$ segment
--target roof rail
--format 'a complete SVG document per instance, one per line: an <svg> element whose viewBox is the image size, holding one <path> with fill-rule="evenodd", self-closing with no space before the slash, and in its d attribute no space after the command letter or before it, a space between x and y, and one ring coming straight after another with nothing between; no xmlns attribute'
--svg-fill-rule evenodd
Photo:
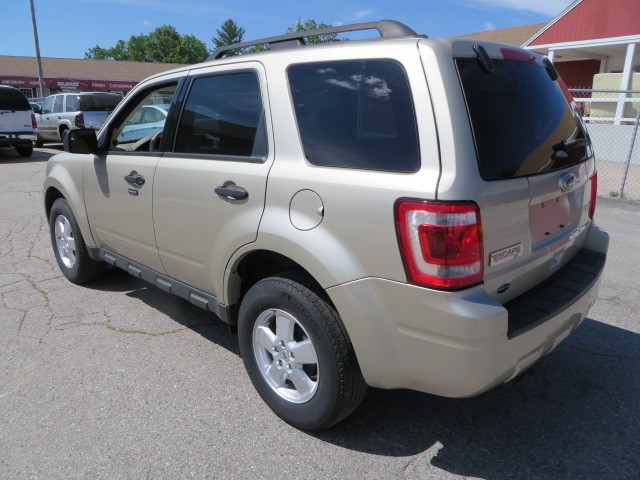
<svg viewBox="0 0 640 480"><path fill-rule="evenodd" d="M313 36L329 35L334 34L354 31L369 30L378 30L382 38L391 37L419 36L416 32L404 24L400 22L392 20L382 20L374 22L369 22L338 26L320 29L300 31L283 35L263 38L251 41L244 42L221 47L217 49L209 56L207 60L215 60L223 57L225 53L231 51L259 45L267 44L272 48L287 48L305 45L304 39Z"/></svg>

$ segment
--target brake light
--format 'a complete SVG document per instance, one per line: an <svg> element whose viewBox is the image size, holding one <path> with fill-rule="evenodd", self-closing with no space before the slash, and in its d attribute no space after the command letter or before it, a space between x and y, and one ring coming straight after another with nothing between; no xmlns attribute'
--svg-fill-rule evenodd
<svg viewBox="0 0 640 480"><path fill-rule="evenodd" d="M75 126L80 128L84 128L84 118L82 113L78 113L75 117Z"/></svg>
<svg viewBox="0 0 640 480"><path fill-rule="evenodd" d="M479 207L473 202L456 203L432 202L412 200L400 200L395 204L396 226L401 253L409 281L416 284L433 288L448 289L457 289L473 285L483 280L483 249Z"/></svg>
<svg viewBox="0 0 640 480"><path fill-rule="evenodd" d="M34 113L31 113L31 119L32 129L37 129L37 121Z"/></svg>
<svg viewBox="0 0 640 480"><path fill-rule="evenodd" d="M502 55L504 60L514 61L518 61L526 63L535 63L536 57L530 53L520 50L513 49L507 48L501 48L500 51Z"/></svg>
<svg viewBox="0 0 640 480"><path fill-rule="evenodd" d="M591 195L589 209L589 219L593 219L595 211L597 198L597 171L591 178Z"/></svg>

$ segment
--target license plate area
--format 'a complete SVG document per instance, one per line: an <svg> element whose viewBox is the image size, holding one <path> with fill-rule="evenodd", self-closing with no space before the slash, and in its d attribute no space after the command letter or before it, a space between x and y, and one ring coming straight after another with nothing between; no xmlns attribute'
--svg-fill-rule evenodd
<svg viewBox="0 0 640 480"><path fill-rule="evenodd" d="M530 230L534 246L550 239L569 230L577 221L577 212L575 202L570 201L574 195L568 194L533 205L529 207Z"/></svg>

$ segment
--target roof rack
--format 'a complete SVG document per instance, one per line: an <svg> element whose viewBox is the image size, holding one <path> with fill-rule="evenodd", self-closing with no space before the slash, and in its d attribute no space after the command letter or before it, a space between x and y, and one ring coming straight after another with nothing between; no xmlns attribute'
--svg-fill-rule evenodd
<svg viewBox="0 0 640 480"><path fill-rule="evenodd" d="M217 49L209 56L207 60L213 60L221 58L228 52L254 46L268 44L270 49L289 48L305 45L304 38L348 32L366 30L378 30L382 38L395 37L404 37L408 36L413 37L419 36L424 37L424 35L419 35L409 27L400 22L392 20L379 20L381 21L352 24L312 30L301 31L283 35L270 37L224 46Z"/></svg>

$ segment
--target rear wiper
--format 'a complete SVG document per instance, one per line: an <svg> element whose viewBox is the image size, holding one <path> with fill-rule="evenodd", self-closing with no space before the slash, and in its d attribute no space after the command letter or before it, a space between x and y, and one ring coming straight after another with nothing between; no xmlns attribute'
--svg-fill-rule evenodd
<svg viewBox="0 0 640 480"><path fill-rule="evenodd" d="M567 152L567 151L577 147L584 147L590 145L591 142L586 138L581 138L577 139L569 140L564 140L552 146L553 150L556 152L560 151Z"/></svg>

